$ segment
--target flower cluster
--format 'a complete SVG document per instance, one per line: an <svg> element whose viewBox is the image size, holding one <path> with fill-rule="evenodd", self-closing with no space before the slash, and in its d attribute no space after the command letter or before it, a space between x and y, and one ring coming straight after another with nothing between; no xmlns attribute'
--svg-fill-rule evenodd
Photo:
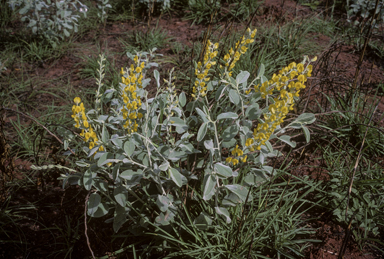
<svg viewBox="0 0 384 259"><path fill-rule="evenodd" d="M196 80L193 88L193 92L192 96L196 99L200 96L204 97L206 95L207 89L207 82L211 79L208 77L209 70L212 66L216 64L216 63L217 62L212 60L217 56L218 52L217 49L220 45L217 43L213 44L209 39L206 46L203 62L204 63L198 62L197 67L196 71L195 69Z"/></svg>
<svg viewBox="0 0 384 259"><path fill-rule="evenodd" d="M90 149L94 148L97 144L98 139L96 133L88 121L87 117L86 117L84 105L79 97L75 97L77 98L74 98L75 105L73 105L72 110L73 114L72 117L76 123L75 126L77 128L82 128L82 130L80 134L80 136L84 137L84 141L89 143L89 149ZM103 146L99 146L99 151L104 151L104 150Z"/></svg>
<svg viewBox="0 0 384 259"><path fill-rule="evenodd" d="M245 163L247 159L247 155L246 155L243 157L242 157L244 153L243 152L241 149L240 150L237 144L235 148L231 151L231 153L233 157L227 157L226 160L227 163L232 163L234 166L238 164L239 162L240 161L244 163Z"/></svg>
<svg viewBox="0 0 384 259"><path fill-rule="evenodd" d="M139 110L142 104L139 96L137 96L137 89L142 87L143 73L142 73L146 63L140 61L138 56L135 56L134 61L135 64L133 64L125 71L121 68L122 81L123 87L121 96L124 103L124 106L122 110L124 120L125 120L123 127L127 129L129 134L137 132L138 126L137 119L141 119L143 116L143 114L139 112Z"/></svg>
<svg viewBox="0 0 384 259"><path fill-rule="evenodd" d="M299 64L293 63L279 71L278 75L273 75L271 80L264 82L261 87L255 86L255 91L261 93L262 98L266 98L267 95L271 95L275 89L281 92L274 98L274 102L268 106L268 113L264 115L264 123L260 123L254 130L253 134L253 138L248 138L245 144L249 151L260 150L262 145L264 145L276 129L284 120L290 109L293 110L294 102L294 97L298 97L300 90L305 88L304 84L307 80L307 77L311 76L312 69L312 65L309 64L304 68L304 62Z"/></svg>
<svg viewBox="0 0 384 259"><path fill-rule="evenodd" d="M241 55L246 53L247 49L249 48L246 46L254 42L255 34L256 36L257 29L256 29L252 31L249 27L247 30L247 34L242 36L240 40L236 42L234 51L232 47L229 51L224 57L225 65L227 73L228 71L229 76L232 76L232 72L230 72L234 67L236 63L240 58Z"/></svg>

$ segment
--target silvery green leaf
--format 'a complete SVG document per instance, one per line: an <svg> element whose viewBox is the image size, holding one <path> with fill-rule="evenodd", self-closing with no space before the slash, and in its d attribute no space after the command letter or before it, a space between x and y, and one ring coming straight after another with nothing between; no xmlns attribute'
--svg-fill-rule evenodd
<svg viewBox="0 0 384 259"><path fill-rule="evenodd" d="M236 105L240 105L240 97L237 91L233 89L232 88L229 92L229 97L230 101Z"/></svg>
<svg viewBox="0 0 384 259"><path fill-rule="evenodd" d="M88 167L91 165L83 160L78 160L80 161L76 161L76 165L82 167Z"/></svg>
<svg viewBox="0 0 384 259"><path fill-rule="evenodd" d="M261 84L262 84L267 81L268 81L268 77L267 79L264 75L262 76L261 77Z"/></svg>
<svg viewBox="0 0 384 259"><path fill-rule="evenodd" d="M215 172L219 175L226 178L231 177L233 176L233 172L231 168L230 167L225 165L221 163L216 163L214 166Z"/></svg>
<svg viewBox="0 0 384 259"><path fill-rule="evenodd" d="M284 135L277 138L279 139L283 142L287 144L293 148L297 147L296 146L296 142L290 140L290 136L286 135Z"/></svg>
<svg viewBox="0 0 384 259"><path fill-rule="evenodd" d="M101 199L100 195L96 193L91 193L89 197L87 207L87 213L88 215L93 217L94 213L96 212L101 201Z"/></svg>
<svg viewBox="0 0 384 259"><path fill-rule="evenodd" d="M114 189L114 197L116 201L120 206L124 207L126 206L127 196L127 191L125 187L121 185Z"/></svg>
<svg viewBox="0 0 384 259"><path fill-rule="evenodd" d="M314 115L315 114L309 113L304 113L300 115L294 122L298 122L304 124L309 124L313 123L316 119Z"/></svg>
<svg viewBox="0 0 384 259"><path fill-rule="evenodd" d="M169 202L169 201L168 197L162 195L158 195L157 198L156 203L159 208L162 212L166 212L168 210Z"/></svg>
<svg viewBox="0 0 384 259"><path fill-rule="evenodd" d="M265 67L263 63L261 63L259 69L258 68L257 78L262 78L264 74L265 70Z"/></svg>
<svg viewBox="0 0 384 259"><path fill-rule="evenodd" d="M106 124L103 124L102 133L102 142L107 143L110 137L109 136L108 130L107 129L105 125Z"/></svg>
<svg viewBox="0 0 384 259"><path fill-rule="evenodd" d="M132 142L134 141L129 141L131 140L127 141L124 144L124 150L128 157L129 155L129 157L132 156L133 152L135 152L136 145L134 145L136 144Z"/></svg>
<svg viewBox="0 0 384 259"><path fill-rule="evenodd" d="M63 31L65 35L65 36L69 37L70 35L70 33L65 29L63 29Z"/></svg>
<svg viewBox="0 0 384 259"><path fill-rule="evenodd" d="M66 140L63 141L64 145L64 150L67 150L69 145L69 142Z"/></svg>
<svg viewBox="0 0 384 259"><path fill-rule="evenodd" d="M214 176L210 174L206 174L204 178L203 187L203 199L207 201L210 200L215 193L216 180Z"/></svg>
<svg viewBox="0 0 384 259"><path fill-rule="evenodd" d="M161 212L160 215L155 218L155 221L159 224L165 226L170 224L170 220L171 222L175 216L175 215L172 211L168 210L165 213Z"/></svg>
<svg viewBox="0 0 384 259"><path fill-rule="evenodd" d="M227 185L223 186L226 188L230 191L238 196L242 201L243 202L247 201L246 200L246 198L248 202L252 200L253 198L251 193L249 193L249 189L246 187L238 184L234 184L232 185ZM248 200L247 198L248 195Z"/></svg>
<svg viewBox="0 0 384 259"><path fill-rule="evenodd" d="M169 162L165 161L159 166L159 169L162 171L166 171L170 165Z"/></svg>
<svg viewBox="0 0 384 259"><path fill-rule="evenodd" d="M206 140L205 142L204 140L204 145L207 150L212 150L213 152L214 146L214 145L212 140Z"/></svg>
<svg viewBox="0 0 384 259"><path fill-rule="evenodd" d="M104 152L100 158L99 159L97 163L97 164L99 167L107 163L109 162L107 160L115 159L114 158L113 154L112 154L108 152Z"/></svg>
<svg viewBox="0 0 384 259"><path fill-rule="evenodd" d="M130 170L126 170L122 172L119 176L120 177L127 180L131 180L134 176L139 174L141 173L128 169Z"/></svg>
<svg viewBox="0 0 384 259"><path fill-rule="evenodd" d="M222 139L225 141L229 141L235 137L238 133L239 129L238 125L232 125L228 127L227 127L222 134Z"/></svg>
<svg viewBox="0 0 384 259"><path fill-rule="evenodd" d="M212 224L212 220L209 215L205 212L201 212L200 214L194 221L195 226L200 230L207 230Z"/></svg>
<svg viewBox="0 0 384 259"><path fill-rule="evenodd" d="M89 169L86 171L85 172L83 176L83 183L84 187L86 190L90 190L94 182L94 178L95 179L97 174L94 172L93 172Z"/></svg>
<svg viewBox="0 0 384 259"><path fill-rule="evenodd" d="M222 147L226 148L230 148L234 146L236 144L236 140L234 139L232 139L228 141L223 141L222 143Z"/></svg>
<svg viewBox="0 0 384 259"><path fill-rule="evenodd" d="M226 86L225 85L221 85L216 91L215 96L215 100L218 101L219 101L219 100L221 97L224 90Z"/></svg>
<svg viewBox="0 0 384 259"><path fill-rule="evenodd" d="M307 143L309 143L310 139L310 133L307 127L306 127L302 125L302 127L306 140Z"/></svg>
<svg viewBox="0 0 384 259"><path fill-rule="evenodd" d="M201 142L200 141L205 137L207 131L208 125L209 122L204 122L200 127L198 131L197 137L197 141Z"/></svg>
<svg viewBox="0 0 384 259"><path fill-rule="evenodd" d="M226 208L220 207L215 207L215 212L219 215L221 216L225 219L227 224L230 224L231 222L231 220L229 212Z"/></svg>
<svg viewBox="0 0 384 259"><path fill-rule="evenodd" d="M160 86L160 75L158 71L156 70L154 70L154 75L157 85L158 89Z"/></svg>
<svg viewBox="0 0 384 259"><path fill-rule="evenodd" d="M152 79L149 78L142 80L142 89L143 89L147 86L148 86L151 80Z"/></svg>
<svg viewBox="0 0 384 259"><path fill-rule="evenodd" d="M222 113L217 116L217 120L228 119L237 119L238 117L238 115L236 113L232 112L225 112L227 113Z"/></svg>
<svg viewBox="0 0 384 259"><path fill-rule="evenodd" d="M182 181L180 172L176 169L174 168L170 168L169 171L169 175L174 183L179 187L182 187Z"/></svg>
<svg viewBox="0 0 384 259"><path fill-rule="evenodd" d="M108 183L102 180L97 179L94 181L94 185L96 189L102 192L102 191L106 192L108 189Z"/></svg>
<svg viewBox="0 0 384 259"><path fill-rule="evenodd" d="M252 120L256 120L261 116L262 112L260 109L258 104L256 103L254 103L246 109L245 115L248 119Z"/></svg>
<svg viewBox="0 0 384 259"><path fill-rule="evenodd" d="M188 127L185 122L185 121L177 117L171 117L169 118L169 122L172 126L181 127L186 127L186 131L188 128Z"/></svg>
<svg viewBox="0 0 384 259"><path fill-rule="evenodd" d="M91 215L92 217L97 218L102 217L108 214L109 210L109 206L105 203L100 203L97 210L96 211L93 215Z"/></svg>
<svg viewBox="0 0 384 259"><path fill-rule="evenodd" d="M179 96L179 102L182 108L183 107L184 107L186 103L187 99L186 101L186 96L184 92L181 92Z"/></svg>
<svg viewBox="0 0 384 259"><path fill-rule="evenodd" d="M112 143L117 147L120 148L122 148L123 144L121 139L117 138L113 138L112 140L111 138Z"/></svg>
<svg viewBox="0 0 384 259"><path fill-rule="evenodd" d="M207 122L209 121L207 116L206 113L205 113L200 109L196 107L197 108L195 108L200 117L203 121L203 122Z"/></svg>
<svg viewBox="0 0 384 259"><path fill-rule="evenodd" d="M236 80L237 85L241 84L246 82L250 75L251 74L247 71L242 71L237 75Z"/></svg>
<svg viewBox="0 0 384 259"><path fill-rule="evenodd" d="M230 206L234 207L242 203L242 200L237 195L233 193L228 193L230 194L226 195L222 201L222 205L225 206Z"/></svg>
<svg viewBox="0 0 384 259"><path fill-rule="evenodd" d="M273 152L273 148L270 142L267 140L265 143L265 145L267 148L269 152Z"/></svg>

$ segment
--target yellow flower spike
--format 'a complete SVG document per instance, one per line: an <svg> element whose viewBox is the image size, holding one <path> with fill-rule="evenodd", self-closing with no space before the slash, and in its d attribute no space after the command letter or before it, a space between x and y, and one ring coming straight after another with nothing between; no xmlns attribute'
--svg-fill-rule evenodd
<svg viewBox="0 0 384 259"><path fill-rule="evenodd" d="M316 56L310 60L312 61L310 62L314 62L317 61L317 56Z"/></svg>
<svg viewBox="0 0 384 259"><path fill-rule="evenodd" d="M303 75L299 75L297 79L299 80L297 81L304 82L305 80L305 76Z"/></svg>
<svg viewBox="0 0 384 259"><path fill-rule="evenodd" d="M77 104L78 105L81 101L80 97L75 97L74 100L75 104Z"/></svg>
<svg viewBox="0 0 384 259"><path fill-rule="evenodd" d="M227 163L231 163L232 159L232 157L227 157L226 160Z"/></svg>
<svg viewBox="0 0 384 259"><path fill-rule="evenodd" d="M124 70L122 66L121 69L120 74L123 75L124 75Z"/></svg>
<svg viewBox="0 0 384 259"><path fill-rule="evenodd" d="M89 145L89 149L93 149L95 145L95 143L94 142L90 142Z"/></svg>
<svg viewBox="0 0 384 259"><path fill-rule="evenodd" d="M88 121L84 120L83 123L84 127L88 128L89 126L89 125Z"/></svg>
<svg viewBox="0 0 384 259"><path fill-rule="evenodd" d="M140 65L140 66L143 70L145 66L145 62L142 62Z"/></svg>
<svg viewBox="0 0 384 259"><path fill-rule="evenodd" d="M103 146L100 146L98 150L100 151L104 151L105 150Z"/></svg>

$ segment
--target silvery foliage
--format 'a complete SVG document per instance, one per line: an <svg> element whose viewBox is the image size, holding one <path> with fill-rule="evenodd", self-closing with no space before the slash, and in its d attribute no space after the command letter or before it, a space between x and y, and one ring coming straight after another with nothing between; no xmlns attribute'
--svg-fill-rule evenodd
<svg viewBox="0 0 384 259"><path fill-rule="evenodd" d="M162 7L161 8L163 11L169 9L170 7L170 0L139 0L140 3L145 4L147 5L148 9L151 9L151 5L156 2L158 3L162 3Z"/></svg>
<svg viewBox="0 0 384 259"><path fill-rule="evenodd" d="M107 17L106 8L112 8L112 7L109 3L108 4L109 0L99 0L100 3L97 4L98 9L99 7L100 12L98 12L98 17L100 17L102 23L103 22L105 21Z"/></svg>
<svg viewBox="0 0 384 259"><path fill-rule="evenodd" d="M208 229L213 223L212 217L223 217L227 223L231 223L230 208L253 200L251 189L270 179L274 169L266 164L268 158L280 156L282 152L275 150L268 140L258 153L244 152L254 165L246 170L234 170L224 161L223 149L230 149L238 145L245 146L246 139L252 136L253 121L260 121L264 109L256 103L261 100L261 94L251 95L242 93L257 82L264 83L267 79L264 75L265 67L261 65L256 78L250 81L250 72L243 71L220 86L218 81L213 80L208 83L208 89L215 92L214 96L215 106L210 110L205 102L199 100L188 103L185 92L176 93L176 87L172 82L174 78L171 71L168 80L161 80L159 71L154 70L154 77L158 90L154 98L149 99L145 87L149 85L151 78L143 77L142 88L137 89L137 96L144 100L138 111L144 115L137 131L130 134L121 126L125 123L122 113L124 104L120 94L127 86L121 82L118 90L113 87L100 94L96 94L103 104L110 103L111 107L107 115L100 111L96 103L94 109L87 111L87 116L92 115L91 123L105 149L101 152L98 145L90 149L84 145L81 151L88 157L77 161L76 166L84 168L78 173L61 175L62 182L82 186L93 193L89 196L87 208L88 215L96 218L111 215L107 222L113 222L113 227L116 233L129 219L133 221L128 227L132 232L147 231L149 225L165 226L176 222L184 213L180 206L184 202L186 185L195 186L195 195L190 195L191 200L202 202L215 208L208 214L204 211L191 217L196 227L202 230ZM307 141L311 140L307 125L313 123L316 119L313 114L304 113L284 128L278 127L272 138L295 148L296 144L289 135L281 135L289 128L303 130ZM144 74L150 68L159 65L148 61L154 57L155 48L149 53L138 53L139 63L145 62ZM133 60L135 56L127 52L128 57ZM215 113L218 106L220 105L219 114ZM103 71L101 61L99 71ZM190 182L201 183L196 185Z"/></svg>
<svg viewBox="0 0 384 259"><path fill-rule="evenodd" d="M78 13L83 13L86 18L87 6L76 0L63 0L59 1L43 0L9 0L8 3L12 8L19 7L19 12L22 16L21 21L26 21L34 34L38 34L56 42L60 39L62 40L66 37L70 37L71 31L78 32L78 20L79 16Z"/></svg>
<svg viewBox="0 0 384 259"><path fill-rule="evenodd" d="M374 14L376 3L376 1L370 0L352 0L352 4L349 6L348 15L348 21L351 21L351 17L352 18L362 17L364 19L370 19ZM375 15L377 15L378 13L377 19L374 19L373 23L376 28L379 23L382 23L384 20L384 1L383 0L379 1L377 9ZM357 25L361 23L357 20L354 21L355 25Z"/></svg>

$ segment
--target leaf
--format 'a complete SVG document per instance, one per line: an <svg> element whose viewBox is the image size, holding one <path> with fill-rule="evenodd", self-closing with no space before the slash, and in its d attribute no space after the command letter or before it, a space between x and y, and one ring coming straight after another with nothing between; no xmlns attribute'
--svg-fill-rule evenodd
<svg viewBox="0 0 384 259"><path fill-rule="evenodd" d="M125 187L121 185L114 189L114 196L116 201L120 206L124 207L126 206L127 196L127 191Z"/></svg>
<svg viewBox="0 0 384 259"><path fill-rule="evenodd" d="M225 85L221 85L217 90L215 94L215 100L218 101L222 95L223 92L225 88Z"/></svg>
<svg viewBox="0 0 384 259"><path fill-rule="evenodd" d="M132 156L133 152L134 153L136 145L135 147L135 144L131 141L126 141L124 144L124 149L125 153L129 156L128 157Z"/></svg>
<svg viewBox="0 0 384 259"><path fill-rule="evenodd" d="M246 109L245 115L248 119L252 120L256 120L261 117L262 111L257 103L255 103L253 104Z"/></svg>
<svg viewBox="0 0 384 259"><path fill-rule="evenodd" d="M310 113L304 113L302 114L294 121L297 122L304 124L309 124L313 123L316 119L314 114Z"/></svg>
<svg viewBox="0 0 384 259"><path fill-rule="evenodd" d="M176 169L174 168L170 168L168 172L169 172L169 175L173 181L178 187L182 187L182 181L180 172Z"/></svg>
<svg viewBox="0 0 384 259"><path fill-rule="evenodd" d="M156 202L157 205L162 212L166 212L168 209L169 204L169 200L166 196L160 195L158 195Z"/></svg>
<svg viewBox="0 0 384 259"><path fill-rule="evenodd" d="M233 193L229 193L229 194L225 196L222 202L222 205L226 206L230 206L234 207L237 206L237 205L242 203L242 201L237 195Z"/></svg>
<svg viewBox="0 0 384 259"><path fill-rule="evenodd" d="M170 221L172 221L175 216L175 214L169 210L167 210L165 214L162 212L161 211L160 215L155 218L155 221L161 225L166 226L164 225L169 225Z"/></svg>
<svg viewBox="0 0 384 259"><path fill-rule="evenodd" d="M179 96L179 102L182 108L183 107L184 107L186 103L187 99L186 101L186 96L184 92L181 92Z"/></svg>
<svg viewBox="0 0 384 259"><path fill-rule="evenodd" d="M209 215L205 212L201 212L199 216L194 220L194 223L199 230L207 230L212 224L212 220Z"/></svg>
<svg viewBox="0 0 384 259"><path fill-rule="evenodd" d="M247 187L239 185L240 184L235 184L231 185L225 185L224 187L228 189L230 191L238 196L244 203L247 198L247 196L249 191ZM248 198L248 202L252 200L253 198L251 194L249 194Z"/></svg>
<svg viewBox="0 0 384 259"><path fill-rule="evenodd" d="M241 84L242 83L246 82L250 75L251 74L247 71L242 71L237 75L236 80L237 85Z"/></svg>
<svg viewBox="0 0 384 259"><path fill-rule="evenodd" d="M207 150L211 150L213 153L214 145L212 140L206 140L205 142L204 140L204 145Z"/></svg>
<svg viewBox="0 0 384 259"><path fill-rule="evenodd" d="M229 97L230 101L236 105L240 105L240 97L236 90L232 89L229 92Z"/></svg>
<svg viewBox="0 0 384 259"><path fill-rule="evenodd" d="M219 215L220 215L225 219L227 224L231 223L231 220L229 212L226 208L220 207L215 207L215 212Z"/></svg>
<svg viewBox="0 0 384 259"><path fill-rule="evenodd" d="M101 201L101 199L100 195L96 193L91 193L89 197L87 207L87 213L88 215L93 217L94 213L96 212Z"/></svg>
<svg viewBox="0 0 384 259"><path fill-rule="evenodd" d="M259 78L263 77L265 71L265 67L263 63L261 63L259 68L258 71L257 78Z"/></svg>
<svg viewBox="0 0 384 259"><path fill-rule="evenodd" d="M188 128L188 127L185 122L185 121L177 117L170 117L169 119L170 123L172 126L181 127L186 127L187 130Z"/></svg>
<svg viewBox="0 0 384 259"><path fill-rule="evenodd" d="M237 119L238 117L238 115L236 113L232 112L227 112L225 113L221 113L221 114L217 116L217 120L228 119Z"/></svg>
<svg viewBox="0 0 384 259"><path fill-rule="evenodd" d="M84 187L86 190L90 190L93 184L93 179L96 178L96 173L91 171L92 170L88 170L84 173L83 178L83 183Z"/></svg>
<svg viewBox="0 0 384 259"><path fill-rule="evenodd" d="M113 228L116 234L118 231L125 222L127 221L126 216L125 208L118 205L117 204L114 215Z"/></svg>
<svg viewBox="0 0 384 259"><path fill-rule="evenodd" d="M210 122L204 122L200 127L198 131L197 137L197 141L200 142L205 136L207 131L208 123Z"/></svg>
<svg viewBox="0 0 384 259"><path fill-rule="evenodd" d="M226 128L222 134L222 139L225 141L229 141L235 137L238 134L239 128L236 124L231 126L227 128Z"/></svg>
<svg viewBox="0 0 384 259"><path fill-rule="evenodd" d="M100 167L105 164L109 162L107 161L109 161L114 158L113 154L106 152L105 153L101 155L101 156L97 162L97 165Z"/></svg>
<svg viewBox="0 0 384 259"><path fill-rule="evenodd" d="M302 127L306 140L307 143L309 143L310 139L310 133L308 128L302 125L301 127Z"/></svg>
<svg viewBox="0 0 384 259"><path fill-rule="evenodd" d="M164 161L159 167L160 170L162 171L166 171L169 167L170 165L168 161Z"/></svg>
<svg viewBox="0 0 384 259"><path fill-rule="evenodd" d="M156 81L158 89L160 86L160 75L158 71L159 70L154 70L154 77Z"/></svg>
<svg viewBox="0 0 384 259"><path fill-rule="evenodd" d="M279 139L283 142L287 144L293 148L297 147L296 146L296 142L292 141L290 141L290 136L286 135L284 135L277 138Z"/></svg>
<svg viewBox="0 0 384 259"><path fill-rule="evenodd" d="M105 203L100 203L96 212L92 215L91 216L95 218L103 217L104 216L108 214L109 210L109 206Z"/></svg>
<svg viewBox="0 0 384 259"><path fill-rule="evenodd" d="M225 165L221 163L216 163L214 166L215 172L219 175L226 178L233 176L233 172L231 168L230 167Z"/></svg>
<svg viewBox="0 0 384 259"><path fill-rule="evenodd" d="M107 129L105 125L106 124L103 124L102 133L102 142L107 143L110 137L109 136L108 130Z"/></svg>
<svg viewBox="0 0 384 259"><path fill-rule="evenodd" d="M203 187L203 199L207 201L211 199L215 192L215 188L216 184L215 178L214 176L210 174L206 174L204 178Z"/></svg>
<svg viewBox="0 0 384 259"><path fill-rule="evenodd" d="M195 108L197 112L203 121L203 122L207 122L209 121L206 114L200 109L196 107L197 108Z"/></svg>

